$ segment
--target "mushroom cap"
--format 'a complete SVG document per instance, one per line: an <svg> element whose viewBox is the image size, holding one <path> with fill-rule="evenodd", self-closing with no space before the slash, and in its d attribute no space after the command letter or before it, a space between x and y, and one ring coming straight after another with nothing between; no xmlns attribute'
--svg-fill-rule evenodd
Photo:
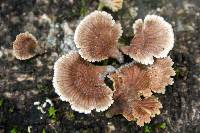
<svg viewBox="0 0 200 133"><path fill-rule="evenodd" d="M113 98L114 99L114 103L111 107L110 111L109 111L112 115L121 114L128 120L138 119L137 120L137 124L141 126L145 123L149 123L151 118L155 116L155 114L159 114L160 113L159 109L163 107L162 106L160 102L153 96L152 95L152 91L158 93L163 93L165 92L165 88L168 84L172 85L173 81L171 77L175 75L175 73L172 67L173 63L170 57L166 57L168 58L160 59L156 59L155 63L151 66L145 66L137 64L132 63L121 67L119 70L114 73L110 74L109 77L114 83L114 88L115 90ZM146 97L143 99L140 97L142 96Z"/></svg>
<svg viewBox="0 0 200 133"><path fill-rule="evenodd" d="M123 0L100 0L100 2L102 2L106 7L110 8L113 12L117 12L118 10L122 8Z"/></svg>
<svg viewBox="0 0 200 133"><path fill-rule="evenodd" d="M158 93L163 93L164 95L165 91L165 87L168 85L172 85L174 82L172 77L171 79L171 76L175 76L176 73L175 72L173 68L172 67L173 63L174 64L171 58L169 56L163 59L156 59L154 64L149 66L148 68L147 66L148 72L148 77L151 77L150 87L153 92Z"/></svg>
<svg viewBox="0 0 200 133"><path fill-rule="evenodd" d="M107 113L107 115L112 115L110 116L121 114L129 121L135 120L136 118L138 126L144 126L144 123L148 123L150 122L152 117L156 117L154 116L160 114L160 108L162 108L162 104L160 103L156 97L152 96L142 99L137 91L137 90L130 88L126 87L123 82L121 77L115 73L116 74L112 74L111 78L114 82L115 91L113 96L114 102L111 107Z"/></svg>
<svg viewBox="0 0 200 133"><path fill-rule="evenodd" d="M23 33L20 33L20 34L16 36L16 40L13 43L13 53L16 58L20 60L24 60L29 59L35 56L36 54L36 50L38 46L38 43L36 38L31 34L27 32Z"/></svg>
<svg viewBox="0 0 200 133"><path fill-rule="evenodd" d="M130 109L125 112L124 113L125 118L130 121L134 119L138 120L137 121L137 125L142 126L144 126L144 123L150 123L152 117L155 117L155 115L159 115L160 113L160 109L162 108L162 104L157 100L159 99L153 96L150 97L142 99L138 99L134 101L133 102L131 107L130 105Z"/></svg>
<svg viewBox="0 0 200 133"><path fill-rule="evenodd" d="M134 25L133 26L135 36L134 37L130 45L131 46L123 46L121 49L123 53L128 55L136 61L146 65L149 64L153 64L154 60L153 57L160 58L167 57L169 51L173 48L174 44L174 35L173 31L172 26L161 17L156 15L147 15L144 20L144 22L140 19L136 20Z"/></svg>
<svg viewBox="0 0 200 133"><path fill-rule="evenodd" d="M149 66L145 66L138 64L131 63L123 66L118 69L115 74L121 80L119 86L124 86L124 88L127 88L135 90L138 94L145 96L143 97L148 97L152 95L152 92L159 93L165 93L165 87L168 85L172 85L173 83L173 78L171 78L171 76L175 76L175 72L173 68L172 69L173 62L171 58L169 57L165 57L167 58L160 59L156 59L154 64ZM114 74L112 74L108 76L112 79ZM115 83L117 81L116 78L114 79Z"/></svg>
<svg viewBox="0 0 200 133"><path fill-rule="evenodd" d="M82 59L80 55L76 52L72 52L59 58L56 62L54 66L54 70L53 85L57 94L58 94L63 101L66 101L70 103L72 109L81 113L85 113L86 114L91 112L91 110L96 109L96 111L103 111L107 109L113 102L112 98L113 94L113 91L104 83L104 79L105 73L112 71L109 66L95 66L89 63Z"/></svg>
<svg viewBox="0 0 200 133"><path fill-rule="evenodd" d="M80 53L81 57L87 60L92 62L97 61L101 61L105 59L108 59L109 57L117 59L121 62L123 61L121 52L119 52L118 47L118 40L122 34L122 31L121 26L119 23L115 23L112 16L106 12L102 11L94 11L83 19L78 26L75 31L74 40L77 47L77 48L81 48L79 50L79 55Z"/></svg>
<svg viewBox="0 0 200 133"><path fill-rule="evenodd" d="M125 65L119 68L116 72L116 73L109 75L108 77L112 79L114 83L114 88L118 88L125 89L122 91L130 91L130 93L128 93L134 95L131 97L137 97L137 95L139 96L143 95L144 97L148 97L152 95L150 84L151 84L151 78L153 78L149 75L146 67L139 64L130 63L130 64ZM116 91L114 94L115 94L118 92ZM119 82L120 80L120 83L116 83ZM119 84L118 85L118 86L115 85ZM113 78L114 77L116 78Z"/></svg>

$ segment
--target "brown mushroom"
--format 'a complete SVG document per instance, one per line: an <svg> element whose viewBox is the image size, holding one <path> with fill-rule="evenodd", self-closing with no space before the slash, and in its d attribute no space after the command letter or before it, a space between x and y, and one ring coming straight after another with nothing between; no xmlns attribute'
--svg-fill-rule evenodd
<svg viewBox="0 0 200 133"><path fill-rule="evenodd" d="M167 57L163 59L156 59L155 63L154 64L149 66L148 68L147 66L148 76L151 77L150 82L150 88L153 92L158 93L163 93L164 95L165 91L165 86L170 85L172 85L174 82L172 77L171 79L171 76L175 76L175 72L173 68L172 69L173 62L171 58L169 57Z"/></svg>
<svg viewBox="0 0 200 133"><path fill-rule="evenodd" d="M123 59L121 52L119 52L118 47L118 40L122 34L122 31L121 26L119 23L115 23L112 16L106 12L102 11L94 11L83 19L80 23L76 29L74 37L74 40L77 47L80 48L79 51L80 55L85 59L92 62L97 61L101 61L105 59L108 59L109 57L117 59L122 63Z"/></svg>
<svg viewBox="0 0 200 133"><path fill-rule="evenodd" d="M162 104L157 100L159 99L153 96L147 98L134 100L132 104L132 110L126 110L131 112L128 112L124 113L125 118L130 121L134 119L138 120L137 121L137 125L142 126L144 126L144 123L150 123L152 117L156 117L154 116L160 114L160 109L162 108Z"/></svg>
<svg viewBox="0 0 200 133"><path fill-rule="evenodd" d="M109 8L114 12L116 12L122 8L123 0L100 0L101 3L105 6Z"/></svg>
<svg viewBox="0 0 200 133"><path fill-rule="evenodd" d="M165 21L162 17L154 15L147 15L144 20L144 22L140 19L136 20L135 24L133 26L135 36L134 37L130 45L131 46L124 46L120 49L124 52L123 53L128 55L136 61L146 65L149 64L153 64L154 60L153 57L160 58L167 57L167 56L169 52L173 47L174 43L174 35L172 27L169 23Z"/></svg>
<svg viewBox="0 0 200 133"><path fill-rule="evenodd" d="M115 91L114 94L113 99L114 97L114 102L113 104L107 113L107 115L111 116L119 114L122 114L128 121L137 120L137 124L140 126L143 126L145 122L146 123L149 123L152 117L155 117L156 114L160 114L160 110L158 109L162 108L162 104L160 103L156 97L152 96L145 98L142 99L136 89L131 88L127 88L124 84L122 78L121 78L115 73L116 74L112 74L112 79L114 82Z"/></svg>
<svg viewBox="0 0 200 133"><path fill-rule="evenodd" d="M72 109L81 113L90 113L92 109L93 110L96 109L96 111L103 111L107 109L113 102L112 95L113 97L113 92L109 87L108 88L104 82L104 78L107 73L113 71L112 67L108 66L95 66L82 59L80 55L76 52L72 52L59 58L56 62L54 68L53 86L54 86L56 92L60 97L63 101L66 101L70 103Z"/></svg>
<svg viewBox="0 0 200 133"><path fill-rule="evenodd" d="M138 64L134 64L132 63L128 65L122 67L117 71L116 72L109 75L109 78L114 81L114 86L115 90L113 98L114 99L114 103L108 113L112 116L112 115L121 114L128 120L131 120L136 119L138 125L143 126L145 122L146 123L149 123L151 118L155 116L155 114L159 114L160 113L159 109L163 107L162 106L160 102L154 96L150 96L152 95L152 91L158 93L164 93L165 87L166 86L173 83L171 76L175 76L175 73L172 67L171 67L173 63L171 59L168 57L164 59L157 59L154 64L155 65L149 66L143 66ZM143 96L146 98L141 98L141 96Z"/></svg>
<svg viewBox="0 0 200 133"><path fill-rule="evenodd" d="M20 34L16 36L16 40L13 43L13 53L16 58L20 60L24 60L29 59L35 56L36 54L37 49L38 47L38 43L36 38L31 34L27 32L23 33L20 33Z"/></svg>

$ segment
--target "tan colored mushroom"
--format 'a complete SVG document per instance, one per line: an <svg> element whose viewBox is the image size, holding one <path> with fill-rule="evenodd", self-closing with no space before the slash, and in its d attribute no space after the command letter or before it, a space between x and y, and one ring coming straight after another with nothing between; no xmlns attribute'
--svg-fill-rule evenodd
<svg viewBox="0 0 200 133"><path fill-rule="evenodd" d="M169 51L173 48L174 44L174 35L173 31L172 26L161 17L156 15L147 15L144 20L144 22L140 19L136 20L135 24L133 26L135 36L134 37L130 45L131 46L124 46L120 49L124 52L123 53L128 55L136 61L146 65L149 64L153 64L154 60L153 57L160 58L167 57Z"/></svg>
<svg viewBox="0 0 200 133"><path fill-rule="evenodd" d="M168 84L172 85L173 81L171 77L175 75L175 73L172 67L173 63L169 56L168 58L162 59L157 59L153 65L151 66L145 66L137 64L133 64L133 63L122 67L116 72L109 75L109 78L114 81L114 86L115 90L113 98L114 99L114 103L108 113L112 116L112 115L121 114L129 121L135 119L137 120L137 124L141 126L145 123L149 123L152 117L156 116L155 115L160 113L159 109L163 107L162 106L158 99L153 96L152 95L152 91L158 93L163 93L165 92L165 88ZM142 96L146 97L143 99L140 97Z"/></svg>
<svg viewBox="0 0 200 133"><path fill-rule="evenodd" d="M127 88L124 84L122 78L121 78L115 73L116 74L112 74L112 79L114 82L115 91L114 94L113 99L114 97L114 102L113 104L107 113L108 116L108 114L111 116L119 114L122 114L128 121L137 120L137 124L140 126L143 126L145 122L146 123L149 123L152 117L156 117L154 116L160 114L160 108L162 108L162 104L160 103L156 97L152 96L143 99L139 96L141 95L135 89L131 88Z"/></svg>
<svg viewBox="0 0 200 133"><path fill-rule="evenodd" d="M97 112L106 110L109 106L110 107L113 102L112 95L113 97L113 92L109 87L108 88L104 82L105 75L110 72L114 70L113 67L107 66L95 66L82 59L80 55L76 52L72 52L59 58L56 62L54 68L53 86L54 86L56 92L60 97L63 101L66 101L70 103L72 109L81 113L89 113L93 110L96 109Z"/></svg>
<svg viewBox="0 0 200 133"><path fill-rule="evenodd" d="M100 0L101 3L105 6L109 8L114 12L116 12L122 8L123 0Z"/></svg>
<svg viewBox="0 0 200 133"><path fill-rule="evenodd" d="M37 40L33 35L28 32L24 32L26 33L20 33L20 34L16 36L16 40L13 43L13 53L16 58L20 60L24 60L29 59L35 56L36 55L37 47L38 49L38 44Z"/></svg>
<svg viewBox="0 0 200 133"><path fill-rule="evenodd" d="M132 108L133 106L132 110L128 110L132 112L126 112L124 115L126 119L130 121L134 119L138 120L137 121L137 125L142 126L144 126L144 123L150 123L152 117L156 117L154 116L160 114L160 109L162 108L162 104L157 100L159 99L153 96L150 97L142 99L138 99L134 101L133 100Z"/></svg>
<svg viewBox="0 0 200 133"><path fill-rule="evenodd" d="M153 92L158 93L163 93L164 95L165 91L165 86L170 85L172 85L174 82L172 77L171 79L171 76L175 76L176 73L175 72L173 68L172 69L173 62L171 58L169 57L167 57L163 59L156 59L154 64L149 66L148 68L147 66L148 76L151 77L150 82L150 88Z"/></svg>
<svg viewBox="0 0 200 133"><path fill-rule="evenodd" d="M94 11L83 19L80 23L76 29L74 37L75 45L79 48L79 52L82 57L83 58L87 60L92 62L97 61L101 61L110 57L119 60L119 62L123 62L123 57L121 53L118 49L118 40L122 34L122 31L121 26L119 23L115 23L112 16L106 12L102 11Z"/></svg>

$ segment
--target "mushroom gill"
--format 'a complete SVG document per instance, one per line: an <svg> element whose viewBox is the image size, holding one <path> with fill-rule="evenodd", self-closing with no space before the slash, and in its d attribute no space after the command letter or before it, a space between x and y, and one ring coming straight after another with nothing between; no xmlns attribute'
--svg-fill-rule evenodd
<svg viewBox="0 0 200 133"><path fill-rule="evenodd" d="M164 93L165 91L165 87L169 84L171 85L173 82L171 76L175 76L175 73L172 67L171 67L173 63L169 56L168 58L161 59L157 59L154 64L155 65L149 66L145 66L133 63L122 67L117 71L116 72L109 75L109 78L114 82L114 86L115 90L113 98L114 102L109 111L108 114L112 116L114 115L121 114L129 121L135 119L137 120L137 124L141 126L145 123L149 123L152 117L156 116L155 115L160 113L159 109L163 107L156 97L152 96L152 91L158 93ZM143 96L144 98L140 97Z"/></svg>
<svg viewBox="0 0 200 133"><path fill-rule="evenodd" d="M144 22L140 19L136 20L135 24L133 26L135 36L134 37L131 42L130 46L123 46L121 49L123 53L128 55L136 61L139 62L143 64L153 64L154 61L153 57L160 58L167 57L169 51L173 48L174 44L174 35L173 31L172 26L161 17L156 15L147 15L144 20Z"/></svg>
<svg viewBox="0 0 200 133"><path fill-rule="evenodd" d="M170 85L172 85L174 82L172 77L171 79L171 76L175 76L176 73L175 72L173 68L172 69L173 62L171 58L169 57L167 57L163 59L156 59L154 64L149 66L148 68L147 66L148 76L151 77L150 80L150 87L153 92L158 93L163 93L164 95L165 91L165 86Z"/></svg>
<svg viewBox="0 0 200 133"><path fill-rule="evenodd" d="M79 52L82 57L83 58L87 60L92 62L97 61L101 61L105 59L108 59L109 57L114 58L121 62L123 61L123 57L121 53L118 49L118 40L122 34L122 31L120 23L116 23L111 15L106 12L102 11L94 11L83 19L80 23L76 29L74 37L75 45L79 48Z"/></svg>
<svg viewBox="0 0 200 133"><path fill-rule="evenodd" d="M35 56L37 51L36 51L38 47L39 46L36 38L31 34L27 32L23 33L20 33L20 34L16 36L16 40L13 43L13 53L16 58L20 60L24 60L29 59Z"/></svg>
<svg viewBox="0 0 200 133"><path fill-rule="evenodd" d="M96 111L103 111L110 107L113 102L112 95L113 97L113 92L109 87L108 88L104 82L105 75L111 71L113 71L110 66L95 66L84 60L81 57L77 52L72 52L59 58L56 62L54 66L54 70L53 85L57 94L58 94L63 101L66 101L70 103L72 109L81 113L89 113L93 110L96 109Z"/></svg>

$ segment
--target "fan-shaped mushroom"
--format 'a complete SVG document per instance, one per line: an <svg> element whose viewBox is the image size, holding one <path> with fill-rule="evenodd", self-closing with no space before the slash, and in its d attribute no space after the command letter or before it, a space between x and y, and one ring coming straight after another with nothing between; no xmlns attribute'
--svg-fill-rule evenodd
<svg viewBox="0 0 200 133"><path fill-rule="evenodd" d="M173 68L172 69L173 62L171 58L169 57L167 57L163 59L156 59L155 63L154 64L149 66L148 68L147 66L148 76L151 77L150 80L150 89L154 92L159 93L163 93L164 95L165 91L165 86L170 85L172 85L174 82L172 77L171 79L171 76L175 76L175 72Z"/></svg>
<svg viewBox="0 0 200 133"><path fill-rule="evenodd" d="M147 98L134 100L132 104L132 110L126 110L131 112L126 112L124 115L127 120L131 120L135 119L137 120L137 124L140 126L144 126L144 123L150 123L152 117L156 117L154 116L160 114L160 108L162 108L162 104L157 100L159 99L153 96Z"/></svg>
<svg viewBox="0 0 200 133"><path fill-rule="evenodd" d="M162 17L154 15L147 15L144 20L144 24L141 19L137 20L133 26L135 36L134 37L130 45L131 46L124 46L120 49L124 52L123 53L128 55L136 61L141 63L144 64L153 64L154 60L153 57L160 58L166 57L169 52L173 47L174 43L174 35L172 27L169 23L165 21Z"/></svg>
<svg viewBox="0 0 200 133"><path fill-rule="evenodd" d="M118 10L122 8L123 0L100 0L101 3L112 10L113 12L117 12Z"/></svg>
<svg viewBox="0 0 200 133"><path fill-rule="evenodd" d="M109 76L113 81L115 90L113 98L114 98L114 103L111 108L109 112L113 115L118 114L122 114L129 120L137 119L137 124L141 126L143 126L145 122L146 123L150 122L150 118L155 116L155 114L159 114L160 113L159 109L163 107L162 106L160 102L154 97L150 95L152 95L152 91L155 92L160 93L164 93L165 87L166 86L173 83L171 77L175 75L175 73L172 67L171 67L173 63L171 59L168 57L164 59L157 59L153 65L148 67L137 64L131 64L121 67L117 72L113 73ZM142 99L141 96L142 95L147 98Z"/></svg>
<svg viewBox="0 0 200 133"><path fill-rule="evenodd" d="M61 99L70 103L73 110L83 113L89 113L94 109L99 112L99 111L103 111L107 109L113 102L112 98L113 94L112 90L108 87L106 85L104 82L104 78L106 73L113 71L112 67L108 66L95 66L89 63L82 59L80 55L76 52L72 52L59 58L56 62L54 68L53 86L54 86L56 93L61 96L60 97Z"/></svg>
<svg viewBox="0 0 200 133"><path fill-rule="evenodd" d="M106 59L110 58L109 57L117 59L121 62L123 61L123 58L121 53L119 52L117 44L118 44L118 40L122 34L122 31L121 26L119 23L115 23L111 15L106 12L96 11L94 11L83 19L76 29L74 37L74 40L77 47L80 48L79 51L80 55L85 59L92 62L96 61L100 61Z"/></svg>
<svg viewBox="0 0 200 133"><path fill-rule="evenodd" d="M24 60L29 59L36 55L36 51L38 47L38 43L36 38L31 34L27 32L23 33L20 33L20 34L16 36L16 40L13 43L13 53L16 58L20 60Z"/></svg>

